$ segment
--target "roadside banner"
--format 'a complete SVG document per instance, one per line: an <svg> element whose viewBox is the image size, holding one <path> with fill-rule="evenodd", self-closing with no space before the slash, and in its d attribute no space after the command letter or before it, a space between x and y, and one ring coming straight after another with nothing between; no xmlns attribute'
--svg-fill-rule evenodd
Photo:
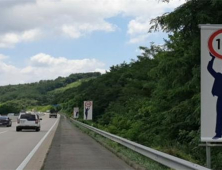
<svg viewBox="0 0 222 170"><path fill-rule="evenodd" d="M84 101L84 113L83 111L84 115L84 120L92 120L93 116L93 101Z"/></svg>
<svg viewBox="0 0 222 170"><path fill-rule="evenodd" d="M222 142L221 134L222 132L222 73L222 25L212 25L208 24L206 25L200 25L201 31L201 141L206 142Z"/></svg>
<svg viewBox="0 0 222 170"><path fill-rule="evenodd" d="M79 108L78 107L74 107L73 112L73 117L75 118L79 118Z"/></svg>

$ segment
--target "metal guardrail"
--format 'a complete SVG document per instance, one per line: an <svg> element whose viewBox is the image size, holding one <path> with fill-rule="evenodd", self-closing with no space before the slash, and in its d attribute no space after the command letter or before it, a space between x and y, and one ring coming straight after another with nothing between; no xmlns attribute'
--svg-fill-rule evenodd
<svg viewBox="0 0 222 170"><path fill-rule="evenodd" d="M128 148L149 158L161 164L173 169L180 170L211 170L207 168L191 162L172 156L167 154L150 148L145 146L128 140L123 138L104 131L98 129L80 122L75 120L72 117L71 120L77 124L82 126L95 132L99 134Z"/></svg>

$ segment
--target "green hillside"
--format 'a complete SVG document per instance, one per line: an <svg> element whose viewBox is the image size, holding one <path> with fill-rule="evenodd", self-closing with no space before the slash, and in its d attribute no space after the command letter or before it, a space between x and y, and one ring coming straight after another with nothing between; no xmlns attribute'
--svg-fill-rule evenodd
<svg viewBox="0 0 222 170"><path fill-rule="evenodd" d="M53 101L54 97L55 94L61 93L65 90L76 86L81 84L81 82L87 81L92 78L96 78L102 74L96 72L94 73L85 73L71 74L70 76L66 77L58 77L57 79L53 80L42 80L38 82L34 83L26 84L13 85L3 86L0 87L0 114L6 114L12 112L18 113L21 110L26 110L27 108L31 108L34 106L42 106L42 109L43 108L48 105L54 105ZM51 93L54 91L57 91L57 93Z"/></svg>

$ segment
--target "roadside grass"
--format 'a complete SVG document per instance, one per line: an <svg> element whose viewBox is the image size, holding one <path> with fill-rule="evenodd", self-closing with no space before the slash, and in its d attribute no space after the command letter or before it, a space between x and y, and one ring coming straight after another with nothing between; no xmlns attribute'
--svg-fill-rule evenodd
<svg viewBox="0 0 222 170"><path fill-rule="evenodd" d="M137 170L170 170L170 168L164 166L142 155L125 147L102 136L88 129L76 124L75 123L71 121L72 124L77 127L82 131L90 136L98 142L104 146L115 154L122 159L132 167L136 169Z"/></svg>
<svg viewBox="0 0 222 170"><path fill-rule="evenodd" d="M79 79L79 81L75 82L69 84L64 87L58 88L52 91L49 92L51 93L52 92L59 93L64 91L70 88L76 87L80 85L82 83Z"/></svg>
<svg viewBox="0 0 222 170"><path fill-rule="evenodd" d="M48 109L49 111L52 106L51 105L47 105L45 106L34 106L28 107L28 110L32 110L33 109L37 111L44 112L46 112Z"/></svg>

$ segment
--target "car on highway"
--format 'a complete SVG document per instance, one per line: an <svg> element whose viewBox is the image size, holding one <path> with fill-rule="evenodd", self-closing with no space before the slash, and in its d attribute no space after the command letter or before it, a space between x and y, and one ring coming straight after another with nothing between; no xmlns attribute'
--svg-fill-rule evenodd
<svg viewBox="0 0 222 170"><path fill-rule="evenodd" d="M20 114L17 119L16 131L21 131L23 129L33 129L37 131L40 131L41 126L40 124L40 120L42 120L39 116L38 114L34 113L20 113Z"/></svg>
<svg viewBox="0 0 222 170"><path fill-rule="evenodd" d="M0 116L0 126L4 126L11 127L12 126L12 122L10 118L7 116Z"/></svg>
<svg viewBox="0 0 222 170"><path fill-rule="evenodd" d="M57 112L52 112L54 113L49 113L49 118L53 117L57 118Z"/></svg>

